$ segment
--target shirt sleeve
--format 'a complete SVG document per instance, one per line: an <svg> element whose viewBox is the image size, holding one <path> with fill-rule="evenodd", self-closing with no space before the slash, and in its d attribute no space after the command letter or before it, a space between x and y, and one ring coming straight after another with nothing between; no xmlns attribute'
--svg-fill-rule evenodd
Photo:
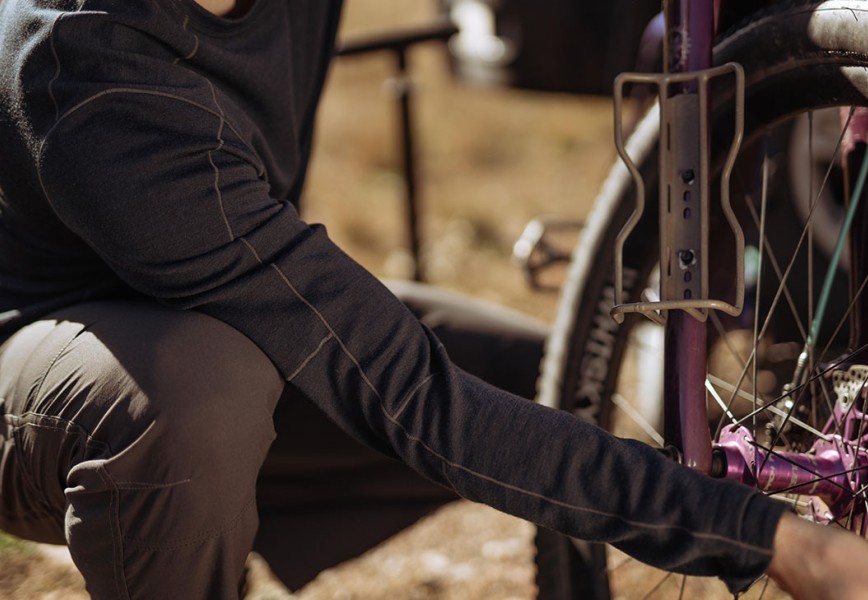
<svg viewBox="0 0 868 600"><path fill-rule="evenodd" d="M274 198L258 157L219 111L179 98L141 90L120 89L95 98L63 117L47 136L40 156L40 176L47 199L61 220L80 237L132 288L173 308L199 310L233 325L259 345L288 381L298 383L306 370L323 369L317 379L330 381L329 397L342 400L327 407L328 413L365 442L386 451L380 436L368 433L374 419L367 409L372 405L405 399L433 367L431 339L410 313L378 281L331 243L323 226L304 224L290 202ZM389 373L375 382L374 374Z"/></svg>

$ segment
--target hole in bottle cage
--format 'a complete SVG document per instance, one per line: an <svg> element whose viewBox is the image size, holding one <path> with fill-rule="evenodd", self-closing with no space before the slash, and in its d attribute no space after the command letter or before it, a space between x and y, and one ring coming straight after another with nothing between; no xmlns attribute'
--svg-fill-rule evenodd
<svg viewBox="0 0 868 600"><path fill-rule="evenodd" d="M696 256L693 250L688 249L680 251L678 255L681 267L686 268L690 266L695 262Z"/></svg>

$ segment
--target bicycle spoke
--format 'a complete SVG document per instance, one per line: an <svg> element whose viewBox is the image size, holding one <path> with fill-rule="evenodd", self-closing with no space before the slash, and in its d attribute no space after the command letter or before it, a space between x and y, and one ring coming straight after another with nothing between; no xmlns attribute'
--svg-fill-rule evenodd
<svg viewBox="0 0 868 600"><path fill-rule="evenodd" d="M757 309L754 313L752 362L753 380L752 406L756 409L759 402L756 385L758 364L759 325L760 319L761 294L763 278L762 259L760 258L757 265L755 305ZM766 241L766 223L768 199L769 169L769 161L767 139L765 148L762 166L762 178L760 206L759 245L759 256L763 257ZM755 417L752 421L751 431L755 437L757 433L757 423ZM754 460L752 466L755 470L753 478L757 478L757 464Z"/></svg>
<svg viewBox="0 0 868 600"><path fill-rule="evenodd" d="M807 267L808 291L807 295L808 311L808 329L810 330L814 321L813 273L814 247L814 226L813 219L809 219L806 224L807 232ZM809 126L808 125L809 185L808 193L810 197L815 198L813 205L818 205L820 194L814 195L813 168L814 161L813 134L813 129L814 111L809 111L807 114ZM809 347L811 354L808 359L809 368L812 368L814 363L813 348ZM806 339L805 346L810 346Z"/></svg>
<svg viewBox="0 0 868 600"><path fill-rule="evenodd" d="M806 423L796 418L791 418L791 423L800 427L806 431L826 441L830 441L830 437ZM708 378L711 385L723 388L729 392L733 390L732 385L710 374ZM784 416L788 413L780 409L771 404L767 404L758 408L760 412L764 410L771 412L777 416ZM736 395L750 401L753 397L743 390L738 390ZM740 425L741 421L736 418L733 423L735 425Z"/></svg>
<svg viewBox="0 0 868 600"><path fill-rule="evenodd" d="M800 315L799 311L786 283L791 273L794 262L794 257L788 265L786 272L781 272L778 260L771 244L767 240L765 246L766 253L769 263L776 275L778 282L780 292L784 297L790 309L799 332L803 341L807 338L807 331L804 327ZM745 202L755 225L759 226L759 217L752 202ZM777 295L768 313L772 313L778 301Z"/></svg>
<svg viewBox="0 0 868 600"><path fill-rule="evenodd" d="M632 404L619 394L613 394L611 398L614 405L620 409L647 435L662 449L665 445L665 440L632 405Z"/></svg>
<svg viewBox="0 0 868 600"><path fill-rule="evenodd" d="M706 389L721 408L724 416L729 418L732 422L732 424L736 424L737 420L735 416L731 411L729 406L726 405L710 381L710 376L707 376L705 384ZM722 416L720 420L724 420Z"/></svg>

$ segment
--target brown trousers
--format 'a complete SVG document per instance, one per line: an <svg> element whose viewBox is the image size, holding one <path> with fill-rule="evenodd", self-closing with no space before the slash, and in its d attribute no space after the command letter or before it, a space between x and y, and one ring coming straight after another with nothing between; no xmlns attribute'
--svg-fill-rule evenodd
<svg viewBox="0 0 868 600"><path fill-rule="evenodd" d="M453 492L427 481L402 464L368 449L341 431L309 401L283 382L273 365L255 345L231 327L199 313L171 311L149 303L101 302L68 307L19 331L0 347L0 486L0 528L27 539L67 544L93 598L237 598L246 555L255 547L290 588L300 587L323 569L365 551L453 498ZM393 288L446 345L454 363L502 388L530 398L546 332L542 325L514 312L413 284L396 284Z"/></svg>

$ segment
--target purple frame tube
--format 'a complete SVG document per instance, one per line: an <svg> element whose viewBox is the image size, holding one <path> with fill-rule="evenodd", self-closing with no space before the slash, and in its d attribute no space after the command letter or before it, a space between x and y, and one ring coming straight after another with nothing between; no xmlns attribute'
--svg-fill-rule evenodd
<svg viewBox="0 0 868 600"><path fill-rule="evenodd" d="M667 445L672 445L680 450L684 464L704 473L710 473L712 466L712 448L707 419L705 381L706 377L706 324L681 311L670 311L665 328L664 393L664 435ZM706 69L712 66L712 54L715 0L668 0L663 3L666 32L664 38L664 51L668 72L686 72ZM665 92L673 94L696 93L696 84L686 84Z"/></svg>

